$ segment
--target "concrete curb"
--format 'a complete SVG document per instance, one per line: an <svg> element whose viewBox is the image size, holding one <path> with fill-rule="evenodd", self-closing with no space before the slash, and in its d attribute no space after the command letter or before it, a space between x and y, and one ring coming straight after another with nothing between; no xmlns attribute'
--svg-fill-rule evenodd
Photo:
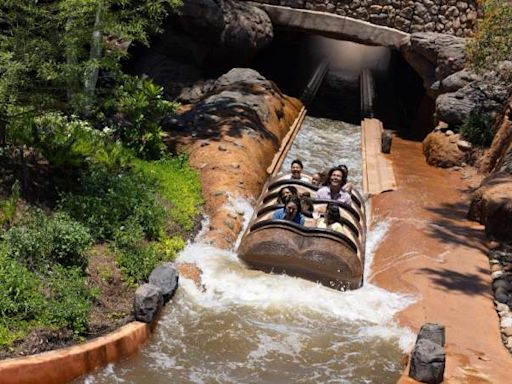
<svg viewBox="0 0 512 384"><path fill-rule="evenodd" d="M97 368L131 355L135 353L139 348L151 335L150 325L140 322L132 322L105 336L99 337L83 344L22 358L8 359L0 362L0 384L27 384L31 383L46 384L65 383Z"/></svg>

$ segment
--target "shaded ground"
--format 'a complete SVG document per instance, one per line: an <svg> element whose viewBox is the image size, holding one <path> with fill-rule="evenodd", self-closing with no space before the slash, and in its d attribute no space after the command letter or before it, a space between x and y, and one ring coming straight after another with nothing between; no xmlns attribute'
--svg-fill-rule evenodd
<svg viewBox="0 0 512 384"><path fill-rule="evenodd" d="M456 171L431 167L425 162L420 143L394 138L391 156L398 185L398 190L378 195L371 200L374 218L389 220L390 226L387 237L376 252L371 281L389 290L412 294L416 297L416 302L396 316L399 323L417 332L423 323L430 322L444 324L446 328L446 347L447 359L444 383L508 383L512 369L512 358L501 342L498 317L493 304L489 266L486 251L483 227L466 219L469 202L468 195L479 183L479 178L470 167ZM404 377L401 382L412 382Z"/></svg>

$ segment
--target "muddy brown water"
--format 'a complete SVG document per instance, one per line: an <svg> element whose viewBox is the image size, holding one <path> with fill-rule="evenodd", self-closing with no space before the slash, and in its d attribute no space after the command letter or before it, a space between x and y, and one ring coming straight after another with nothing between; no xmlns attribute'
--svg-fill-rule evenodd
<svg viewBox="0 0 512 384"><path fill-rule="evenodd" d="M395 314L413 302L414 298L389 292L367 282L360 290L340 292L300 279L248 270L238 259L235 252L218 249L201 242L201 233L194 243L188 245L179 257L179 261L196 263L203 272L201 290L191 280L181 279L177 294L164 310L152 339L132 358L122 361L75 381L77 383L258 383L395 383L400 376L402 369L401 360L403 351L411 347L415 337L408 329L398 327L392 319ZM361 182L360 127L336 121L308 117L282 167L287 170L294 157L304 159L305 171L317 171L339 164L346 164L350 170L349 180L359 187ZM365 276L370 274L373 250L386 235L387 222L373 223L368 239ZM234 198L229 201L234 211L243 212L246 219L250 218L252 211L250 202Z"/></svg>

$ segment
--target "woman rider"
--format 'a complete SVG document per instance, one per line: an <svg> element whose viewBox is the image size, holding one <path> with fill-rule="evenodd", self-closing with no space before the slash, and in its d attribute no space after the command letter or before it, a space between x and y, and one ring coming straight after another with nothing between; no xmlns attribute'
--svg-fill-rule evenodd
<svg viewBox="0 0 512 384"><path fill-rule="evenodd" d="M288 199L286 203L284 208L279 209L273 213L272 218L278 220L286 220L294 222L300 225L304 225L304 217L301 212L301 207L299 197L295 195L291 195Z"/></svg>
<svg viewBox="0 0 512 384"><path fill-rule="evenodd" d="M298 195L298 193L297 189L293 186L286 186L281 188L278 192L277 197L277 203L280 204L285 204L288 198L293 195Z"/></svg>
<svg viewBox="0 0 512 384"><path fill-rule="evenodd" d="M325 214L325 218L320 218L317 223L317 228L324 228L333 230L339 232L343 232L343 227L341 223L341 218L337 204L329 203Z"/></svg>
<svg viewBox="0 0 512 384"><path fill-rule="evenodd" d="M329 170L325 186L319 189L316 194L318 199L329 199L338 201L346 206L350 206L351 202L351 197L350 193L343 188L347 181L348 172L347 172L346 168L334 167Z"/></svg>

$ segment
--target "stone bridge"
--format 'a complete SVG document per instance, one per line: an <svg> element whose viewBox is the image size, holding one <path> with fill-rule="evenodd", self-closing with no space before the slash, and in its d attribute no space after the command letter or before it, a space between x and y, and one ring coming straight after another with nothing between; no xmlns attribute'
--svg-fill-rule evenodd
<svg viewBox="0 0 512 384"><path fill-rule="evenodd" d="M478 15L477 0L322 0L252 0L253 3L259 3L269 14L274 24L299 30L326 35L336 38L351 40L373 45L398 46L397 42L405 35L415 32L437 32L460 36L468 36L472 34Z"/></svg>

